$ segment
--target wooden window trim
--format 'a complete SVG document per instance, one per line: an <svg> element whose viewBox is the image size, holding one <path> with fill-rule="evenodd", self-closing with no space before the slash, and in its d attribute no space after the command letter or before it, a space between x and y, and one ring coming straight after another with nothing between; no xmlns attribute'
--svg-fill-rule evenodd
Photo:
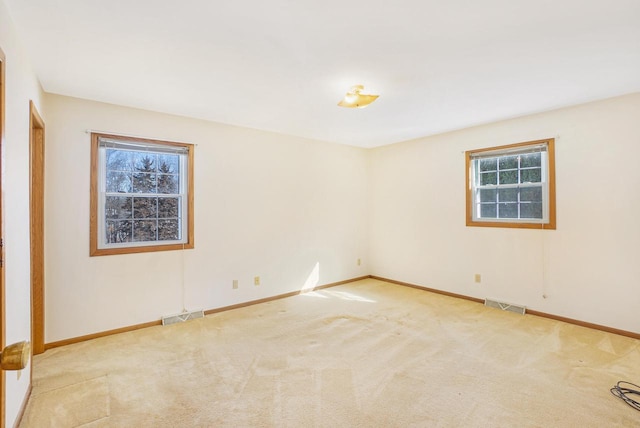
<svg viewBox="0 0 640 428"><path fill-rule="evenodd" d="M556 230L556 194L555 171L555 139L550 139L544 139L506 145L466 151L465 154L465 167L466 219L466 225L476 227L520 228L529 229L533 229ZM549 214L548 223L543 223L535 222L530 223L526 222L482 221L473 221L473 190L471 172L471 158L474 154L491 151L513 149L542 143L547 143L547 158L548 167L547 171L548 179L548 194Z"/></svg>
<svg viewBox="0 0 640 428"><path fill-rule="evenodd" d="M111 134L99 133L91 133L90 213L90 256L96 256L152 252L173 250L194 249L194 145L183 143ZM99 141L101 137L105 138L122 139L142 143L175 146L188 148L187 160L188 164L186 175L187 179L187 242L175 244L126 247L114 248L98 248L98 208L99 158Z"/></svg>

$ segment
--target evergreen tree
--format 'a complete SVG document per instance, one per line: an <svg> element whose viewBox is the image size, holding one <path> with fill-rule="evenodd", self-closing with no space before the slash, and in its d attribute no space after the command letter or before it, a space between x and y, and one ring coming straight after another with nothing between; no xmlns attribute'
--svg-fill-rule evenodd
<svg viewBox="0 0 640 428"><path fill-rule="evenodd" d="M166 162L162 162L158 168L157 185L157 189L158 193L170 194L177 192L177 188L176 184L175 175L171 174L172 171L170 167Z"/></svg>
<svg viewBox="0 0 640 428"><path fill-rule="evenodd" d="M133 182L134 192L141 193L156 193L156 169L154 157L149 156L145 156L140 159L140 164L135 166L135 172L133 174Z"/></svg>

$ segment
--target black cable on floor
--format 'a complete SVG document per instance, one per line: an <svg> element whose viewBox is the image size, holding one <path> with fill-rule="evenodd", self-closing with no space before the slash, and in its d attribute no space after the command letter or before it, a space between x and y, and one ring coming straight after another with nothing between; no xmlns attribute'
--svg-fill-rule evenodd
<svg viewBox="0 0 640 428"><path fill-rule="evenodd" d="M610 389L611 393L615 396L623 400L629 405L635 409L640 411L640 402L632 398L633 395L639 396L634 398L640 398L640 386L636 385L632 383L623 381L619 381L614 387ZM628 386L632 386L638 389L633 389Z"/></svg>

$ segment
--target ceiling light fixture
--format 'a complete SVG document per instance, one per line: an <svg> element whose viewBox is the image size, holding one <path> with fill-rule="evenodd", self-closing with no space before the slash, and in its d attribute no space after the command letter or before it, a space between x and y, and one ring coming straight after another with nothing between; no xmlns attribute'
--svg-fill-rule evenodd
<svg viewBox="0 0 640 428"><path fill-rule="evenodd" d="M347 92L345 96L337 105L342 107L353 108L361 108L365 107L370 104L380 96L378 95L361 94L361 92L364 88L363 85L355 85Z"/></svg>

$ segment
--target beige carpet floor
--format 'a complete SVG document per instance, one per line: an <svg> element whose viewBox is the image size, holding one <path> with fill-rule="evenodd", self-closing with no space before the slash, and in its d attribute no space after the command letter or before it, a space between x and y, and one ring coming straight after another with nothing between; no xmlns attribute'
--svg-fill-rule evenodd
<svg viewBox="0 0 640 428"><path fill-rule="evenodd" d="M619 379L640 383L640 341L529 315L524 316L453 298L369 279L302 295L222 313L176 325L144 329L49 350L34 359L33 391L21 427L490 427L640 427L640 413L608 392Z"/></svg>

